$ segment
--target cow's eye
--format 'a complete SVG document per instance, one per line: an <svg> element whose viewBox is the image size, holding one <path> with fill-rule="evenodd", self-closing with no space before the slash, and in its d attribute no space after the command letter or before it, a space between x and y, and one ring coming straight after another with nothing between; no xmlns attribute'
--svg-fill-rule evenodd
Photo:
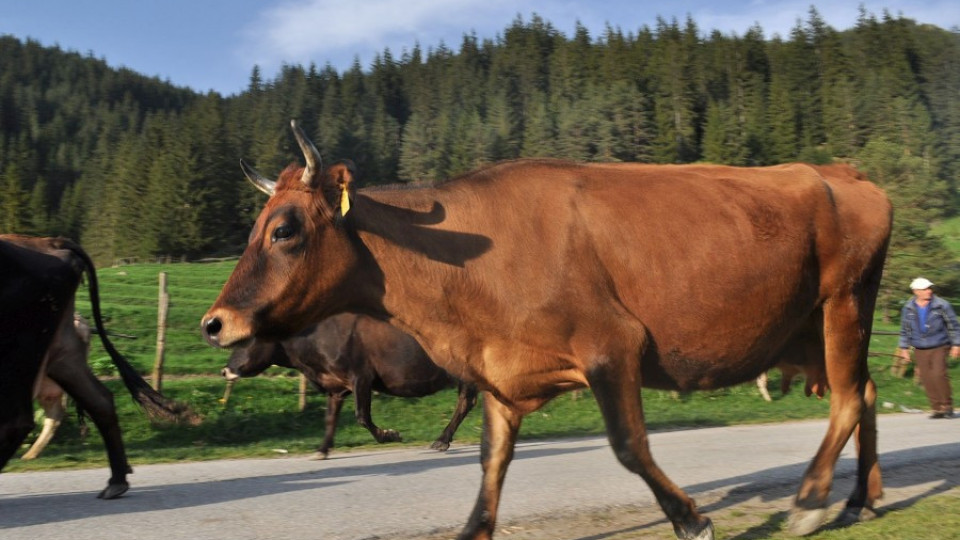
<svg viewBox="0 0 960 540"><path fill-rule="evenodd" d="M275 242L285 240L293 236L294 232L293 228L286 224L281 225L274 229L272 236L272 241Z"/></svg>

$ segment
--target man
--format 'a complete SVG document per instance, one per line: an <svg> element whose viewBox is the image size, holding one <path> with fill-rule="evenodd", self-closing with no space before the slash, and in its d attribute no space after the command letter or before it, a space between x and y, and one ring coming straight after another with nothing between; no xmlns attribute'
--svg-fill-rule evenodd
<svg viewBox="0 0 960 540"><path fill-rule="evenodd" d="M953 308L948 302L934 295L932 290L933 282L919 276L911 282L910 287L913 291L914 296L904 304L901 315L901 328L899 342L899 355L906 361L910 361L910 346L915 350L914 355L921 380L928 397L932 411L930 418L951 418L953 414L951 391L946 359L948 353L954 359L960 357L960 326Z"/></svg>

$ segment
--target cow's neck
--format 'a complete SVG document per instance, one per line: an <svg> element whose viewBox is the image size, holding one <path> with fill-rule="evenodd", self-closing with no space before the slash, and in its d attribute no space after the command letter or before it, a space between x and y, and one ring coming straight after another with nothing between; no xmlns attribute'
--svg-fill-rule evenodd
<svg viewBox="0 0 960 540"><path fill-rule="evenodd" d="M483 235L465 231L471 228L455 222L451 217L457 203L437 190L424 189L374 194L375 198L358 198L356 223L359 237L376 262L383 277L382 306L390 316L393 323L416 338L436 362L455 374L468 378L461 371L467 368L460 363L466 352L464 342L469 341L459 308L462 304L450 301L451 287L470 279L470 263L490 249L492 240Z"/></svg>

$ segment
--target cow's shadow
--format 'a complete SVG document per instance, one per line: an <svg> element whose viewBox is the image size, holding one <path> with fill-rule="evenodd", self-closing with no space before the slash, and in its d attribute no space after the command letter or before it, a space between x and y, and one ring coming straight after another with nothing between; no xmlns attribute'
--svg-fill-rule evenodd
<svg viewBox="0 0 960 540"><path fill-rule="evenodd" d="M950 443L884 453L880 457L885 490L930 484L929 488L915 495L887 504L881 498L876 507L877 515L882 516L888 512L907 508L929 497L946 492L960 485L960 476L945 474L945 469L960 469L960 443ZM774 501L794 496L808 464L805 462L704 483L682 486L685 491L694 498L699 494L707 494L734 485L718 501L698 506L698 510L707 515L757 499L761 501ZM856 458L849 457L838 460L829 503L844 502L854 487L856 474ZM772 513L764 522L730 538L734 540L749 540L769 537L770 532L781 529L788 516L789 507L785 506L783 511ZM575 539L580 540L602 540L627 533L640 531L669 523L664 517L627 528L609 531ZM833 523L827 523L818 530L823 531L842 527ZM931 466L922 463L937 464Z"/></svg>
<svg viewBox="0 0 960 540"><path fill-rule="evenodd" d="M478 451L475 446L451 448L442 460L432 456L405 462L368 465L352 464L355 455L344 454L325 462L315 470L304 472L135 488L119 501L101 501L94 499L93 491L0 497L0 530L41 524L71 521L99 516L196 507L276 494L288 493L350 483L354 477L410 475L441 468L478 464ZM885 486L889 488L933 484L929 489L920 494L887 507L880 503L879 512L908 507L925 498L960 485L960 478L945 476L943 467L921 467L917 461L960 465L960 442L889 452L881 455L881 465L886 473L908 467L910 474L892 474L885 477ZM726 492L717 500L699 508L707 514L737 505L758 497L762 500L774 500L793 495L808 464L804 462L682 487L693 497L719 491ZM557 447L549 443L523 444L516 449L515 461L559 456L595 450L606 445L605 439L590 438L576 447ZM832 500L842 500L852 490L856 461L852 457L838 460ZM634 530L641 530L665 521L659 519L626 529L585 537L579 540L599 540ZM768 525L784 519L785 511L771 516ZM748 531L737 538L756 538ZM638 477L638 489L646 488Z"/></svg>

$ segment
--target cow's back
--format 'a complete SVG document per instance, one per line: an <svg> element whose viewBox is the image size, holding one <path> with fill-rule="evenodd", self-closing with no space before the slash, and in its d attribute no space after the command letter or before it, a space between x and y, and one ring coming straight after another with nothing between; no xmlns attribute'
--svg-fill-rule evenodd
<svg viewBox="0 0 960 540"><path fill-rule="evenodd" d="M802 163L761 168L742 168L708 165L578 164L548 160L521 160L491 167L437 188L434 206L445 210L437 228L486 238L490 248L461 266L437 266L437 306L438 318L470 322L466 325L440 325L421 341L435 343L434 359L468 355L472 343L483 341L488 356L519 353L513 342L533 351L556 351L556 356L577 356L564 337L608 328L627 315L645 326L650 341L644 367L645 381L655 386L688 388L709 387L748 380L775 363L778 353L803 331L809 318L832 292L855 286L872 262L882 259L890 228L890 204L883 193L847 166L813 167ZM402 193L387 202L402 204Z"/></svg>

